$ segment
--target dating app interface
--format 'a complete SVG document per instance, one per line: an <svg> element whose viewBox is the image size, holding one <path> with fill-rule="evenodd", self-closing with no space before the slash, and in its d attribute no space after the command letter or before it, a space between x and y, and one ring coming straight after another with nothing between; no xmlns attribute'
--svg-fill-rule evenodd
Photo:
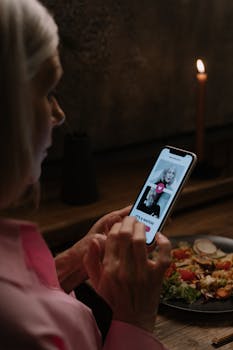
<svg viewBox="0 0 233 350"><path fill-rule="evenodd" d="M176 193L179 189L186 174L192 162L192 155L186 154L183 156L176 154L170 152L168 148L164 148L161 152L159 156L136 201L130 214L131 216L135 216L139 221L144 223L146 227L146 240L148 244L152 242L155 234L159 229Z"/></svg>

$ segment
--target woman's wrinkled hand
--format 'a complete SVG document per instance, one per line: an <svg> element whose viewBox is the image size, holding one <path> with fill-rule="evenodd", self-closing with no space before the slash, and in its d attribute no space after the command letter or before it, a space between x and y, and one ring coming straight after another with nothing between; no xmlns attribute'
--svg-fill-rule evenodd
<svg viewBox="0 0 233 350"><path fill-rule="evenodd" d="M87 234L70 248L61 253L55 258L55 262L59 281L63 289L68 293L76 287L85 280L86 280L88 276L84 265L83 264L83 259L86 253L90 243L94 239L97 241L102 250L104 250L104 243L107 235L113 224L117 222L121 222L125 216L129 214L131 207L131 205L122 209L114 211L104 216L97 221L92 227Z"/></svg>
<svg viewBox="0 0 233 350"><path fill-rule="evenodd" d="M158 232L157 234L158 257L156 262L148 259L148 253L146 245L145 232L145 226L133 217L125 217L122 221L114 224L106 237L104 249L94 237L89 246L84 262L89 277L93 286L100 295L106 300L113 310L113 318L122 321L138 326L148 331L152 331L153 329L159 303L161 287L164 273L170 262L170 255L171 245L167 238Z"/></svg>

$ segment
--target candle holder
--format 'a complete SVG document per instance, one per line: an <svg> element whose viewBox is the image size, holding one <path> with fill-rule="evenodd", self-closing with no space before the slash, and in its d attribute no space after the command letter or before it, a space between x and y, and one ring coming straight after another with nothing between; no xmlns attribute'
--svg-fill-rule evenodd
<svg viewBox="0 0 233 350"><path fill-rule="evenodd" d="M62 168L62 186L61 195L62 201L68 204L75 205L79 205L88 204L97 200L98 196L95 171L94 170L93 162L90 145L90 141L87 135L80 135L76 133L70 133L65 136L64 143L64 154Z"/></svg>

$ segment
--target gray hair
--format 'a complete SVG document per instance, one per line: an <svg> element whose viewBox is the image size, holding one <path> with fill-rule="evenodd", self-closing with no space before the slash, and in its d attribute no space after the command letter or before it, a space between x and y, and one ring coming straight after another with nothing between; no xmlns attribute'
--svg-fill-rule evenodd
<svg viewBox="0 0 233 350"><path fill-rule="evenodd" d="M58 36L57 27L52 17L45 8L36 0L0 0L0 114L0 138L1 142L0 153L0 166L1 170L0 193L0 208L6 207L19 197L25 189L28 182L31 171L33 155L32 154L32 147L34 116L32 110L30 94L30 80L35 76L43 62L54 54L58 44Z"/></svg>

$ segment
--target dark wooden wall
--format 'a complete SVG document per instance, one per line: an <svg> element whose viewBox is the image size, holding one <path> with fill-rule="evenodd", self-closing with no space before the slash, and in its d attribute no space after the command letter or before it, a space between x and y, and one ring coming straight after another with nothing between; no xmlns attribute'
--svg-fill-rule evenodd
<svg viewBox="0 0 233 350"><path fill-rule="evenodd" d="M146 0L142 1L136 0L44 0L43 2L52 10L60 27L62 60L65 72L59 91L68 119L73 130L87 132L91 138L94 150L102 150L159 139L193 131L195 126L195 119L197 86L195 60L199 57L203 59L206 65L208 76L206 95L205 123L208 128L225 126L233 122L233 1L225 0L172 0L162 1ZM64 132L60 131L55 136L55 148L53 155L60 154L60 148Z"/></svg>

